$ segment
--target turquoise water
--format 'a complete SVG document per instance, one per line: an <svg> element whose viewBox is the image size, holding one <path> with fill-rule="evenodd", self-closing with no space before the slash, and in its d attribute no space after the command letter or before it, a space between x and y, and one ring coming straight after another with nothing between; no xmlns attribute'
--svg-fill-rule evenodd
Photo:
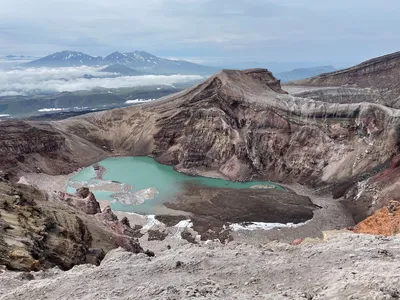
<svg viewBox="0 0 400 300"><path fill-rule="evenodd" d="M134 205L128 205L120 203L112 203L111 208L118 211L133 212L147 214L154 214L154 206L166 202L173 200L175 195L182 190L184 184L191 183L203 186L218 188L246 189L256 185L269 184L274 185L276 189L285 190L280 186L270 182L237 182L213 178L189 176L175 171L173 167L161 164L149 157L118 157L114 158L108 158L98 163L107 169L102 180L109 181L117 181L123 184L127 184L133 186L131 192L133 192L153 187L159 192L153 199L147 200L142 204ZM86 183L90 184L101 182L95 178L96 174L92 166L82 170L70 179L70 183L75 182ZM115 192L107 191L93 191L98 200L108 200L113 201L112 195ZM74 193L75 189L68 185L67 192Z"/></svg>

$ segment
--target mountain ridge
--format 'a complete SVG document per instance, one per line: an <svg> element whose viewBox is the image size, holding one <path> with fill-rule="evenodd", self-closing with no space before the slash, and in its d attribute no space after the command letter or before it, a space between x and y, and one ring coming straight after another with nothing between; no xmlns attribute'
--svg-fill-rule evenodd
<svg viewBox="0 0 400 300"><path fill-rule="evenodd" d="M171 74L206 74L210 75L218 70L218 68L201 65L185 61L177 60L171 60L159 57L144 51L136 51L123 53L116 51L104 57L99 56L97 57L91 56L82 52L65 50L63 51L54 53L33 61L24 64L25 66L42 67L48 67L85 66L103 66L116 64L120 64L141 71L150 73Z"/></svg>
<svg viewBox="0 0 400 300"><path fill-rule="evenodd" d="M400 78L396 75L400 75L400 51L367 60L354 66L348 68L327 73L320 74L320 75L295 82L298 85L321 86L342 86L344 85L362 87L389 88L393 88L394 86L393 82L386 79L395 78ZM389 71L392 76L388 77ZM372 75L370 76L364 76L366 75Z"/></svg>
<svg viewBox="0 0 400 300"><path fill-rule="evenodd" d="M337 101L342 102L344 98L347 101L352 101L353 92L349 89L359 89L358 93L366 95L365 101L379 103L389 107L400 108L400 83L398 79L400 76L400 51L370 59L352 67L340 70L334 72L321 74L317 76L289 83L294 86L300 86L321 88L325 88L325 91L314 91L303 93L302 96L310 97L316 100L324 98L327 101ZM327 90L333 88L340 88L341 89L331 90ZM327 97L319 94L330 95Z"/></svg>

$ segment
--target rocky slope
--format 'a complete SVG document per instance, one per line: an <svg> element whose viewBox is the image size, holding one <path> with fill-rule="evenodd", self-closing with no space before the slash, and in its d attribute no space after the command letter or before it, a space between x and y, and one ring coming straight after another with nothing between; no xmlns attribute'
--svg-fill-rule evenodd
<svg viewBox="0 0 400 300"><path fill-rule="evenodd" d="M68 173L80 166L85 166L110 155L151 155L161 162L173 165L180 171L195 174L208 174L216 172L232 180L245 180L256 178L286 182L296 182L323 189L324 193L334 191L335 197L341 197L354 187L348 198L351 203L358 191L358 183L379 173L388 166L392 157L398 153L399 137L399 111L378 104L358 103L340 104L316 101L289 95L282 89L278 80L267 70L253 69L242 71L227 70L219 72L201 84L184 91L144 105L91 114L58 122L24 122L6 121L2 123L2 134L0 140L0 160L4 169L15 173L18 168L27 172L40 170L50 174ZM354 202L353 209L358 218L364 218L382 204L373 200L375 196L366 196L365 201ZM31 133L38 132L36 139ZM391 200L382 197L381 201Z"/></svg>
<svg viewBox="0 0 400 300"><path fill-rule="evenodd" d="M332 86L353 85L359 87L374 87L381 88L385 87L392 88L398 86L397 78L399 78L400 72L400 52L396 52L390 54L368 60L357 65L349 68L329 73L320 74L318 76L302 80L297 82L299 84L321 86Z"/></svg>
<svg viewBox="0 0 400 300"><path fill-rule="evenodd" d="M135 255L119 250L109 252L99 267L87 265L77 266L66 272L55 269L44 272L24 274L6 272L0 274L0 299L25 300L28 294L31 299L190 299L290 299L399 299L399 289L398 260L400 256L400 237L381 237L343 232L326 235L326 240L307 240L296 246L274 242L255 246L233 242L224 246L213 242L203 245L186 244L169 247L164 243L157 252L157 256L150 259L144 255Z"/></svg>
<svg viewBox="0 0 400 300"><path fill-rule="evenodd" d="M74 135L64 134L54 129L52 124L45 122L3 121L0 124L0 160L1 170L5 172L12 170L36 172L44 172L48 174L61 174L69 173L81 166L91 162L95 163L106 156L104 141L99 140L95 145L80 138ZM16 175L15 172L10 175Z"/></svg>
<svg viewBox="0 0 400 300"><path fill-rule="evenodd" d="M393 107L400 108L400 83L398 79L400 76L400 52L396 52L391 54L386 55L366 61L358 65L346 69L320 75L311 78L300 80L294 83L297 85L325 87L336 87L343 86L363 88L373 89L373 93L376 93L374 102ZM365 89L365 93L372 92Z"/></svg>
<svg viewBox="0 0 400 300"><path fill-rule="evenodd" d="M56 266L62 269L67 270L78 264L88 263L99 264L107 252L114 248L121 247L134 253L144 252L136 239L137 232L129 226L119 221L109 208L101 212L100 207L93 194L84 188L78 191L77 195L71 195L63 193L50 195L31 186L20 184L12 184L2 177L0 181L0 264L11 270L30 271L37 271L42 269Z"/></svg>

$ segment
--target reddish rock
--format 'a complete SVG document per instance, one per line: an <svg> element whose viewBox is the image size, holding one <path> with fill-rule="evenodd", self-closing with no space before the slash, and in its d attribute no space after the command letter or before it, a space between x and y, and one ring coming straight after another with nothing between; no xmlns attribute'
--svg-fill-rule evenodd
<svg viewBox="0 0 400 300"><path fill-rule="evenodd" d="M102 213L95 216L101 222L113 232L115 233L114 243L128 251L135 253L142 253L143 250L138 242L137 238L142 236L143 234L140 233L141 226L132 228L127 225L126 222L119 221L117 216L113 212L110 206L104 208Z"/></svg>
<svg viewBox="0 0 400 300"><path fill-rule="evenodd" d="M79 188L81 189L77 189L76 196L67 193L61 192L58 193L58 197L69 205L74 207L86 213L87 214L93 215L99 213L101 213L100 205L99 203L92 192L90 192L88 188ZM85 196L86 194L86 197L82 197Z"/></svg>
<svg viewBox="0 0 400 300"><path fill-rule="evenodd" d="M303 241L303 239L299 238L294 240L293 240L291 244L292 245L300 245Z"/></svg>
<svg viewBox="0 0 400 300"><path fill-rule="evenodd" d="M391 200L388 205L378 210L373 214L349 230L352 230L353 232L360 233L372 234L389 236L394 235L399 233L400 227L400 202Z"/></svg>

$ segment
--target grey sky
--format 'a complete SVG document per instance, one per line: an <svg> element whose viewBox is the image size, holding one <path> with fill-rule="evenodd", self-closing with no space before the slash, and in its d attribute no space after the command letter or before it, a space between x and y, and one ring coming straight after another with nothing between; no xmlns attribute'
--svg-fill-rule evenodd
<svg viewBox="0 0 400 300"><path fill-rule="evenodd" d="M383 54L400 50L400 1L395 0L248 0L42 0L0 0L0 54L19 54L40 56L67 49L80 51L93 55L105 55L116 50L123 51L144 50L163 57L183 58L206 64L226 66L251 62L298 62L306 65L331 64L339 67L358 62Z"/></svg>

